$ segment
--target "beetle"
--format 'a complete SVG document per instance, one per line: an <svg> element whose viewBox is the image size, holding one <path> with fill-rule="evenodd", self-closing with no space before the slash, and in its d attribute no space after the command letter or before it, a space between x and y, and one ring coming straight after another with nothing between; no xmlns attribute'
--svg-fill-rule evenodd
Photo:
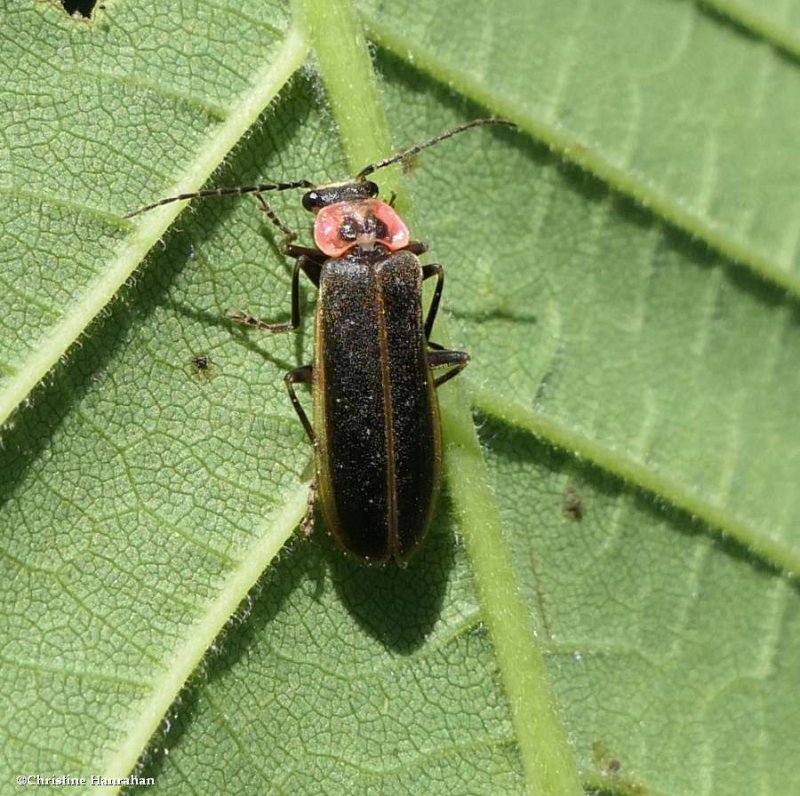
<svg viewBox="0 0 800 796"><path fill-rule="evenodd" d="M314 506L319 501L328 533L345 552L369 564L406 563L419 546L431 524L441 481L442 445L436 389L459 373L470 362L467 352L448 350L430 339L440 303L445 274L441 264L421 264L418 257L427 250L427 243L411 240L409 229L390 201L379 200L379 185L366 177L380 169L406 159L450 137L479 125L514 125L501 119L475 119L363 168L351 181L320 186L305 180L203 190L171 196L128 214L128 218L161 205L185 199L253 193L270 220L283 234L282 251L294 261L291 284L291 319L282 323L266 322L245 312L228 313L229 320L273 333L294 330L300 325L300 272L319 289L315 330L316 364L295 368L285 378L290 400L315 449L316 475L303 528L309 533L313 526ZM295 245L296 234L282 223L262 193L305 188L301 204L314 215L314 247ZM312 386L313 426L294 389L298 383ZM432 300L423 321L422 282L436 278Z"/></svg>

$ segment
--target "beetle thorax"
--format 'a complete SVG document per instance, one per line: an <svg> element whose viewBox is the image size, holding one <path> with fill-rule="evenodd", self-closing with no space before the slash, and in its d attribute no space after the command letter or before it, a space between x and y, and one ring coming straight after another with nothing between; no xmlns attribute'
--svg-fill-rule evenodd
<svg viewBox="0 0 800 796"><path fill-rule="evenodd" d="M391 205L374 198L360 200L339 202L318 209L314 227L314 237L318 248L330 257L338 258L353 250L372 251L379 249L387 251L396 251L407 246L411 237L407 226Z"/></svg>

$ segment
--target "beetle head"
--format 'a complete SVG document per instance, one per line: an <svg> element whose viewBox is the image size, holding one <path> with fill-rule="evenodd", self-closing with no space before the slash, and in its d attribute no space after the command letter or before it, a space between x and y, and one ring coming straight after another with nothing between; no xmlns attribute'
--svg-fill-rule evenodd
<svg viewBox="0 0 800 796"><path fill-rule="evenodd" d="M366 199L377 197L379 190L378 184L364 179L363 181L349 182L317 187L304 194L302 202L305 209L317 213L321 208L344 202L355 202Z"/></svg>

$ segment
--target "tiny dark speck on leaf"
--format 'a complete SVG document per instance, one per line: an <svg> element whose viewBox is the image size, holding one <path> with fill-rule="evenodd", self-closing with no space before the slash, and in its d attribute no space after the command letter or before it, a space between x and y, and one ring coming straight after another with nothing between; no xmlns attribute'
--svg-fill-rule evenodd
<svg viewBox="0 0 800 796"><path fill-rule="evenodd" d="M206 354L197 354L192 356L189 360L195 375L203 377L205 379L211 379L214 375L214 363L210 356Z"/></svg>

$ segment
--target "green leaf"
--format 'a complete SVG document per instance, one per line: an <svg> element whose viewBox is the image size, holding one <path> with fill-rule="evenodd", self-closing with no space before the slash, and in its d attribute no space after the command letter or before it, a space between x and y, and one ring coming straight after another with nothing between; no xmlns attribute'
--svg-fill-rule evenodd
<svg viewBox="0 0 800 796"><path fill-rule="evenodd" d="M357 7L375 50L376 82L347 5L311 2L290 12L277 3L165 3L154 9L110 0L88 21L69 18L55 1L8 8L0 31L2 224L0 525L2 548L0 793L11 792L16 775L123 776L136 765L166 792L281 793L564 793L578 777L585 787L620 793L790 793L797 790L800 601L797 474L800 463L798 286L800 81L789 19L744 3L640 3L565 4L362 3ZM175 203L127 222L123 214L166 195L211 184L232 185L271 179L338 180L369 161L468 119L492 114L514 119L521 130L474 130L422 155L407 175L382 174L448 274L437 338L472 353L469 370L442 390L448 465L448 491L428 541L407 569L370 570L343 558L324 535L283 545L304 512L311 451L281 385L284 371L313 360L313 291L307 290L302 331L275 338L230 328L225 312L243 308L269 320L288 317L289 272L270 225L251 199L208 200L183 213ZM293 229L309 230L296 194L276 197L275 208ZM206 372L191 364L198 353L212 359Z"/></svg>

